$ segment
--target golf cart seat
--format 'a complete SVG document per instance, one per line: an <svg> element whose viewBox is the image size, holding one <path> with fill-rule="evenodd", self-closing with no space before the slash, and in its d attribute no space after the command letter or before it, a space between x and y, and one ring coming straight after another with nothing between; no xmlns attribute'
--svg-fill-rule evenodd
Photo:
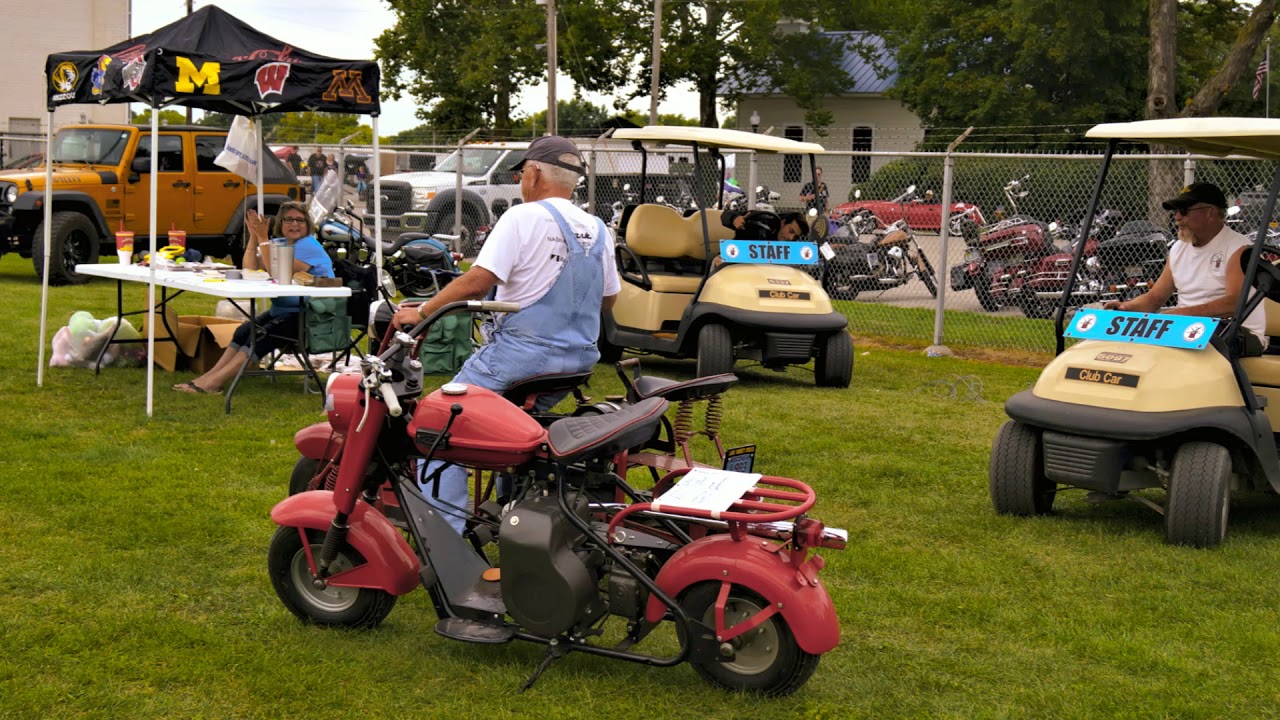
<svg viewBox="0 0 1280 720"><path fill-rule="evenodd" d="M1280 403L1280 354L1273 354L1280 350L1280 304L1268 299L1263 301L1266 314L1266 331L1271 341L1267 351L1263 356L1241 358L1240 363L1252 385L1277 389L1270 403Z"/></svg>
<svg viewBox="0 0 1280 720"><path fill-rule="evenodd" d="M620 258L619 267L625 271L632 260L643 269L653 291L669 293L695 293L705 271L706 259L701 227L701 219L695 215L692 222L667 205L644 204L636 207L626 225L625 244L619 246ZM622 254L630 254L632 258L625 258ZM720 227L717 219L715 226Z"/></svg>

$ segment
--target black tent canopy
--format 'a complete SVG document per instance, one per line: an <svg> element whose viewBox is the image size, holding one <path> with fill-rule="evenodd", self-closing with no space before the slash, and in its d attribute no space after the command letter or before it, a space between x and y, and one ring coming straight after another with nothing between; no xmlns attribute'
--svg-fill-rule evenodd
<svg viewBox="0 0 1280 720"><path fill-rule="evenodd" d="M175 104L211 111L244 115L300 111L318 111L378 115L380 72L377 62L328 58L293 46L258 31L212 4L167 26L99 50L65 52L48 55L46 63L48 110L64 104L138 102L157 108Z"/></svg>
<svg viewBox="0 0 1280 720"><path fill-rule="evenodd" d="M216 6L209 5L166 26L102 49L56 53L46 57L48 125L47 145L52 146L53 111L61 105L137 102L157 109L177 104L208 111L248 116L295 111L316 111L371 115L373 119L373 152L378 156L378 131L380 68L374 61L336 59L308 52L260 32ZM51 211L52 163L46 162L44 263L37 384L42 385L46 330ZM379 163L374 164L373 174L377 244L376 265L381 269L381 201ZM156 251L156 173L151 173L151 217L150 252ZM154 365L148 361L146 412L152 414ZM152 112L152 166L156 161L158 113ZM262 162L258 163L258 212L262 212ZM148 331L148 359L154 354L154 322ZM154 306L154 266L148 292L148 306Z"/></svg>

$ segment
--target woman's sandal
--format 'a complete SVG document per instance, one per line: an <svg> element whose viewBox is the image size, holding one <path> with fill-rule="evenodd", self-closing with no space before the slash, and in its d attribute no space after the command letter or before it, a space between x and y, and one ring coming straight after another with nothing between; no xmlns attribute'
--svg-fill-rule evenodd
<svg viewBox="0 0 1280 720"><path fill-rule="evenodd" d="M189 394L210 394L210 391L200 387L193 382L187 382L174 385L172 389Z"/></svg>

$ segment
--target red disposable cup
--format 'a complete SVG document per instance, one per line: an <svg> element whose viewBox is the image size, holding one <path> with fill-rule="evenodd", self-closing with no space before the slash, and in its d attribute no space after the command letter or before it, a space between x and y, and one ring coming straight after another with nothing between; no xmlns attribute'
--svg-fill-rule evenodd
<svg viewBox="0 0 1280 720"><path fill-rule="evenodd" d="M186 246L186 232L182 230L171 229L168 234L168 243L166 244L179 246L185 248Z"/></svg>
<svg viewBox="0 0 1280 720"><path fill-rule="evenodd" d="M134 232L123 230L115 233L116 246L118 251L127 251L132 252L134 245Z"/></svg>

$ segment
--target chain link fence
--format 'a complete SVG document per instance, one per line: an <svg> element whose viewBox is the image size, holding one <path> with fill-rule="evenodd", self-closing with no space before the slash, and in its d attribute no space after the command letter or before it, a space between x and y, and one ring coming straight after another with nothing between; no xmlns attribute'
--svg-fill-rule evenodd
<svg viewBox="0 0 1280 720"><path fill-rule="evenodd" d="M1052 323L1066 286L1072 289L1066 312L1087 302L1135 297L1159 276L1177 229L1160 203L1194 180L1220 185L1233 207L1228 224L1246 234L1258 228L1271 172L1270 163L1172 154L1116 154L1078 273L1071 277L1070 264L1102 160L1100 146L1062 142L1059 153L947 152L891 152L845 149L859 145L839 132L818 140L832 149L817 159L831 191L817 230L833 250L817 274L838 309L849 315L852 332L901 342L1048 353L1054 348ZM579 139L591 170L574 194L575 202L614 225L624 208L643 198L685 211L701 206L722 207L731 202L783 212L807 210L798 197L810 176L807 157L725 152L721 168L707 168L696 177L689 153L675 150L642 155L620 142ZM457 233L463 254L474 255L492 223L521 199L515 169L523 143L487 142L462 146L383 146L381 194L384 241L409 231ZM340 153L348 186L356 186L355 167L372 164L371 147L322 148ZM375 199L372 188L358 197L370 222Z"/></svg>

